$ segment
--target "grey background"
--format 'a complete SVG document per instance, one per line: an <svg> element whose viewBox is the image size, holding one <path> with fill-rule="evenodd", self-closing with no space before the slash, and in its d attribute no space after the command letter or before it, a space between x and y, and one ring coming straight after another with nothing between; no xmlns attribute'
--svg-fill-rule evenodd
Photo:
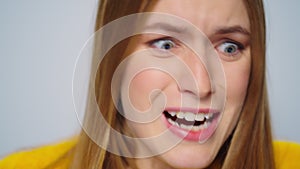
<svg viewBox="0 0 300 169"><path fill-rule="evenodd" d="M73 106L72 97L72 75L75 62L81 48L92 32L96 1L92 0L37 1L31 0L26 1L16 0L0 0L0 78L0 152L0 157L8 153L26 148L29 148L54 142L67 138L77 133L80 129ZM294 0L281 1L277 0L266 0L266 7L268 30L268 78L274 135L276 139L300 142L300 136L299 131L300 125L298 121L300 117L299 104L300 88L299 63L300 16L300 1Z"/></svg>

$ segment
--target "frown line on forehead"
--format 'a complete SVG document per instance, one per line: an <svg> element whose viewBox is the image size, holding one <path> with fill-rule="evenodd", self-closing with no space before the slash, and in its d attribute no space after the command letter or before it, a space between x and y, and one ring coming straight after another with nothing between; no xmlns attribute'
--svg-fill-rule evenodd
<svg viewBox="0 0 300 169"><path fill-rule="evenodd" d="M169 32L177 33L181 33L187 31L187 27L183 25L177 23L176 25L176 23L162 22L156 22L148 24L144 27L145 32L146 31L150 31L163 30Z"/></svg>

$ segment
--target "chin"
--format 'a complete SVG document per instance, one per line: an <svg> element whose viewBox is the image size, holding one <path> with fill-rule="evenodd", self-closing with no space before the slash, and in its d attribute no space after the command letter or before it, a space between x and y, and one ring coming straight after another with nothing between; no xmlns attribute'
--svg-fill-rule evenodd
<svg viewBox="0 0 300 169"><path fill-rule="evenodd" d="M184 143L182 143L180 144L169 151L161 155L162 160L166 162L167 164L173 168L178 168L178 169L182 168L189 169L194 169L205 168L209 166L212 163L216 156L219 148L218 147L210 148L206 146L205 148L204 145L192 145L194 146L188 145L181 145ZM198 143L192 143L195 144L200 144Z"/></svg>

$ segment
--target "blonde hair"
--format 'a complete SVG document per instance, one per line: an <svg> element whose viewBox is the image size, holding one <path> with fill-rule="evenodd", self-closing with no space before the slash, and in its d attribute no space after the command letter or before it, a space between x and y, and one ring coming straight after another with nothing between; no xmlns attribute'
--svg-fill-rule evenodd
<svg viewBox="0 0 300 169"><path fill-rule="evenodd" d="M240 118L235 129L221 148L216 158L208 168L224 168L228 169L237 168L250 168L273 169L274 165L271 130L265 76L265 20L263 4L262 0L243 0L247 9L251 27L251 54L252 58L251 67L251 71L247 94ZM110 51L102 61L96 76L95 85L96 87L95 92L97 101L103 115L108 123L117 130L122 133L126 132L123 117L119 115L112 100L111 91L106 89L111 86L111 80L115 69L125 56L124 54L128 45L128 40L124 40L114 47ZM77 144L72 153L72 162L70 167L73 169L98 169L102 168L109 169L123 169L129 166L132 168L137 168L134 163L134 160L112 154L94 143L92 139L82 130ZM142 12L154 5L156 1L138 0L122 0L122 3L118 0L101 0L95 28L96 31L106 24L120 17L139 12ZM86 113L85 124L92 129L95 133L99 132L97 121L93 121L93 114ZM102 133L100 134L108 136L102 139L108 139L111 143L115 140L109 140L109 133Z"/></svg>

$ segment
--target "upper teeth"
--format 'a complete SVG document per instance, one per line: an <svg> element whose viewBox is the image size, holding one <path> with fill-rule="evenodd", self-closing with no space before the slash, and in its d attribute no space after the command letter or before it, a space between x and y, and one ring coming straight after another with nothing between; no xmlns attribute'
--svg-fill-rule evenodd
<svg viewBox="0 0 300 169"><path fill-rule="evenodd" d="M187 121L202 121L206 118L207 119L211 118L214 115L211 113L207 114L201 113L197 113L197 114L190 112L169 112L170 115L174 117L175 116L180 119L185 119Z"/></svg>

